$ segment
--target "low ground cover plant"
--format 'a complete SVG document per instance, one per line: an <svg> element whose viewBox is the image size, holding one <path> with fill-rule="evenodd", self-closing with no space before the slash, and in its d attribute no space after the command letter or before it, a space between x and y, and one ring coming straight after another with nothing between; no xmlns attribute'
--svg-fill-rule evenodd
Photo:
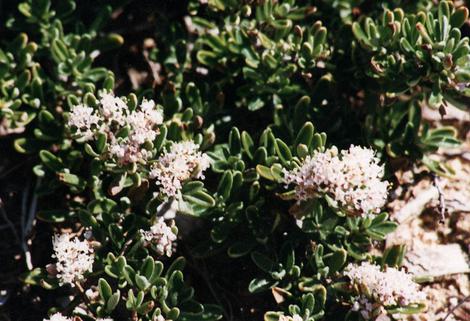
<svg viewBox="0 0 470 321"><path fill-rule="evenodd" d="M459 146L457 130L451 126L436 127L421 119L424 105L445 113L449 104L468 111L470 99L470 59L468 9L462 1L262 0L59 1L28 0L1 2L0 89L0 136L4 168L14 168L0 177L30 191L20 200L3 188L1 208L18 216L9 219L22 225L21 234L14 225L9 240L20 253L16 258L5 252L5 269L21 265L15 277L21 280L5 298L12 320L123 320L182 321L251 320L286 321L345 320L400 320L426 310L428 300L414 277L401 267L406 248L400 244L384 249L384 238L398 226L385 210L397 187L396 171L421 166L433 177L452 175L452 169L428 156L437 149ZM32 308L29 317L21 312L23 301Z"/></svg>

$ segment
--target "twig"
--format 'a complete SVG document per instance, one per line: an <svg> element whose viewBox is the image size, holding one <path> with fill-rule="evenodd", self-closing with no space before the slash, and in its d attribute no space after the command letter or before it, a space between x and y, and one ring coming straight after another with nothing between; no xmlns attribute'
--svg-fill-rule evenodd
<svg viewBox="0 0 470 321"><path fill-rule="evenodd" d="M442 320L443 321L445 321L448 317L454 313L454 311L467 301L470 300L470 295L467 296L460 302L450 310L447 314Z"/></svg>
<svg viewBox="0 0 470 321"><path fill-rule="evenodd" d="M10 229L11 229L12 233L13 233L17 243L20 245L21 245L21 241L18 235L14 225L10 219L9 219L4 207L4 203L2 199L0 197L0 213Z"/></svg>
<svg viewBox="0 0 470 321"><path fill-rule="evenodd" d="M35 185L32 198L31 203L28 214L28 218L26 226L26 234L27 236L32 228L33 222L33 221L35 217L37 206L38 197L35 191L41 183L41 179L39 178L38 178Z"/></svg>
<svg viewBox="0 0 470 321"><path fill-rule="evenodd" d="M439 203L440 221L438 221L442 224L444 224L445 221L446 205L444 194L441 188L440 188L438 176L433 173L431 173L431 176L433 180L433 184L436 188L438 192L439 198Z"/></svg>
<svg viewBox="0 0 470 321"><path fill-rule="evenodd" d="M27 242L28 235L29 235L32 228L37 207L37 203L38 197L35 191L39 185L41 181L40 177L36 182L32 195L31 203L28 209L26 204L29 196L30 184L28 183L22 198L22 240L21 244L25 257L25 262L28 269L31 270L33 269L31 254Z"/></svg>
<svg viewBox="0 0 470 321"><path fill-rule="evenodd" d="M85 303L89 304L91 303L83 288L81 284L78 281L74 283L76 288L83 298L83 299L85 302Z"/></svg>
<svg viewBox="0 0 470 321"><path fill-rule="evenodd" d="M127 241L126 242L123 247L119 255L120 256L124 255L124 254L129 246L131 243L132 245L133 240L132 238Z"/></svg>
<svg viewBox="0 0 470 321"><path fill-rule="evenodd" d="M23 161L1 172L0 173L0 179L4 179L4 178L12 173L13 173L18 169L25 165L26 164L31 161L31 158L30 158Z"/></svg>

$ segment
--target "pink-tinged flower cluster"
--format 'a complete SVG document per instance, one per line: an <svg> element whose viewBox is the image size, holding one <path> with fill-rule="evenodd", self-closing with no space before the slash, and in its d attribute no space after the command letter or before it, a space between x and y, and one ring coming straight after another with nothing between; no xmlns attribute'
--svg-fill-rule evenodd
<svg viewBox="0 0 470 321"><path fill-rule="evenodd" d="M93 249L87 241L81 241L76 237L71 237L69 234L65 233L60 235L55 235L53 238L53 247L54 253L51 257L56 258L57 262L55 265L57 272L57 277L61 285L68 284L74 287L74 282L79 281L84 279L84 273L92 271L94 260Z"/></svg>
<svg viewBox="0 0 470 321"><path fill-rule="evenodd" d="M358 295L352 309L360 312L364 319L368 320L372 319L377 320L378 317L387 315L385 308L390 307L402 307L423 302L426 298L425 294L419 290L419 286L412 280L412 275L395 268L388 268L384 271L381 270L380 266L372 264L368 262L364 262L360 265L354 264L349 264L346 268L344 273L351 281L358 293Z"/></svg>
<svg viewBox="0 0 470 321"><path fill-rule="evenodd" d="M198 179L204 179L203 173L210 165L210 159L208 155L199 151L199 145L198 145L191 141L182 141L184 142L173 143L169 149L152 165L150 176L152 179L156 179L156 184L160 186L160 192L167 197L174 197L178 195L184 182L191 178Z"/></svg>
<svg viewBox="0 0 470 321"><path fill-rule="evenodd" d="M379 165L379 160L375 155L374 151L370 149L352 145L349 149L340 152L334 147L322 152L317 152L312 156L307 156L302 165L294 170L284 172L284 179L286 184L295 184L296 200L301 201L326 195L332 198L338 205L349 213L355 215L366 215L380 212L380 210L385 204L387 198L388 182L383 181L384 170L383 166Z"/></svg>
<svg viewBox="0 0 470 321"><path fill-rule="evenodd" d="M124 100L109 93L104 93L99 100L99 105L97 109L92 108L81 104L73 107L69 115L68 125L79 141L89 141L96 138L97 133L101 132L106 134L108 139L110 156L115 157L120 164L134 163L147 160L152 153L143 146L147 142L153 142L159 133L158 125L163 124L163 113L155 104L153 100L145 100L134 110L130 110ZM126 127L128 131L127 135L120 135Z"/></svg>
<svg viewBox="0 0 470 321"><path fill-rule="evenodd" d="M150 227L150 230L146 231L142 230L140 231L146 241L153 246L153 247L160 256L165 255L170 258L175 248L175 242L177 238L176 229L171 227L166 224L163 218L159 218L155 224Z"/></svg>

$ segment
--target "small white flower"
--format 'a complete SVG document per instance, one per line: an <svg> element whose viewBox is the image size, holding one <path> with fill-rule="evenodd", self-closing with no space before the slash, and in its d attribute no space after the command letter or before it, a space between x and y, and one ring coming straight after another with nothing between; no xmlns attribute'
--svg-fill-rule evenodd
<svg viewBox="0 0 470 321"><path fill-rule="evenodd" d="M43 319L43 321L70 321L73 319L64 316L60 313L59 312L50 316L49 319Z"/></svg>
<svg viewBox="0 0 470 321"><path fill-rule="evenodd" d="M175 243L177 236L174 232L172 228L166 224L163 218L159 218L155 224L151 226L149 231L145 231L141 230L141 233L146 241L152 244L159 255L165 255L171 257L172 254L175 247Z"/></svg>
<svg viewBox="0 0 470 321"><path fill-rule="evenodd" d="M387 197L388 182L383 181L384 170L383 166L379 165L379 160L375 155L373 150L352 145L348 150L344 150L339 153L335 146L323 152L317 152L312 156L307 156L302 165L294 170L284 172L284 180L286 184L295 184L296 200L301 201L325 195L330 196L341 207L352 214L366 215L379 212L385 204Z"/></svg>
<svg viewBox="0 0 470 321"><path fill-rule="evenodd" d="M199 146L190 140L177 143L173 143L170 148L170 150L165 152L152 167L150 174L150 177L156 179L156 183L161 186L160 191L162 193L167 197L173 197L177 196L184 182L191 178L200 179L204 179L203 173L210 165L210 158L204 153L198 151Z"/></svg>
<svg viewBox="0 0 470 321"><path fill-rule="evenodd" d="M146 115L146 119L154 124L162 124L163 122L163 114L161 110L157 108L156 107L155 102L152 100L148 100L144 99L141 104L140 107L141 111Z"/></svg>
<svg viewBox="0 0 470 321"><path fill-rule="evenodd" d="M76 237L72 238L69 234L65 233L60 235L55 235L53 238L53 245L54 253L52 257L57 259L56 268L57 272L57 276L61 285L66 284L73 286L75 281L79 281L84 279L84 273L93 271L92 270L94 259L93 250L87 241L81 241Z"/></svg>
<svg viewBox="0 0 470 321"><path fill-rule="evenodd" d="M111 93L105 93L101 95L100 102L100 110L101 114L105 121L109 123L113 122L123 126L125 125L125 121L128 108L127 104L120 98L115 96Z"/></svg>
<svg viewBox="0 0 470 321"><path fill-rule="evenodd" d="M412 275L397 269L388 267L385 271L381 271L380 266L372 264L368 262L364 262L360 265L350 264L346 267L344 274L351 279L351 281L359 291L357 299L353 306L352 310L359 311L365 319L370 319L373 313L375 316L386 314L385 307L392 306L406 306L413 303L423 302L426 298L424 293L419 290L419 286L412 280Z"/></svg>
<svg viewBox="0 0 470 321"><path fill-rule="evenodd" d="M75 134L81 138L86 141L94 139L94 129L97 129L99 126L100 119L93 108L80 104L81 105L74 106L71 110L68 121L68 126L75 128Z"/></svg>
<svg viewBox="0 0 470 321"><path fill-rule="evenodd" d="M98 299L99 297L99 292L95 289L90 288L85 291L86 298L87 297L90 301L94 301Z"/></svg>

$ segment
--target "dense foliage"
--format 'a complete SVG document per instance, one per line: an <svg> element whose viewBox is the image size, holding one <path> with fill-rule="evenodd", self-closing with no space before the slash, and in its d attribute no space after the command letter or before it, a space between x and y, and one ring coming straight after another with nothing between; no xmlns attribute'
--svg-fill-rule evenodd
<svg viewBox="0 0 470 321"><path fill-rule="evenodd" d="M384 211L389 190L395 188L394 171L422 164L436 175L447 175L449 170L427 156L431 151L460 144L454 127L433 128L421 119L421 109L426 105L444 112L448 103L468 111L470 98L470 50L468 34L468 9L458 1L262 0L118 1L28 0L2 3L0 61L0 133L3 146L13 146L15 151L5 147L4 158L27 160L25 172L34 173L35 215L47 235L43 264L31 267L24 255L22 281L29 286L46 288L49 304L33 319L72 320L73 315L85 320L253 320L263 318L268 321L367 320L398 318L424 310L427 304L409 275L399 269L405 250L401 245L383 250L381 241L397 227ZM129 79L125 71L140 69L144 79ZM21 243L32 237L27 233Z"/></svg>

